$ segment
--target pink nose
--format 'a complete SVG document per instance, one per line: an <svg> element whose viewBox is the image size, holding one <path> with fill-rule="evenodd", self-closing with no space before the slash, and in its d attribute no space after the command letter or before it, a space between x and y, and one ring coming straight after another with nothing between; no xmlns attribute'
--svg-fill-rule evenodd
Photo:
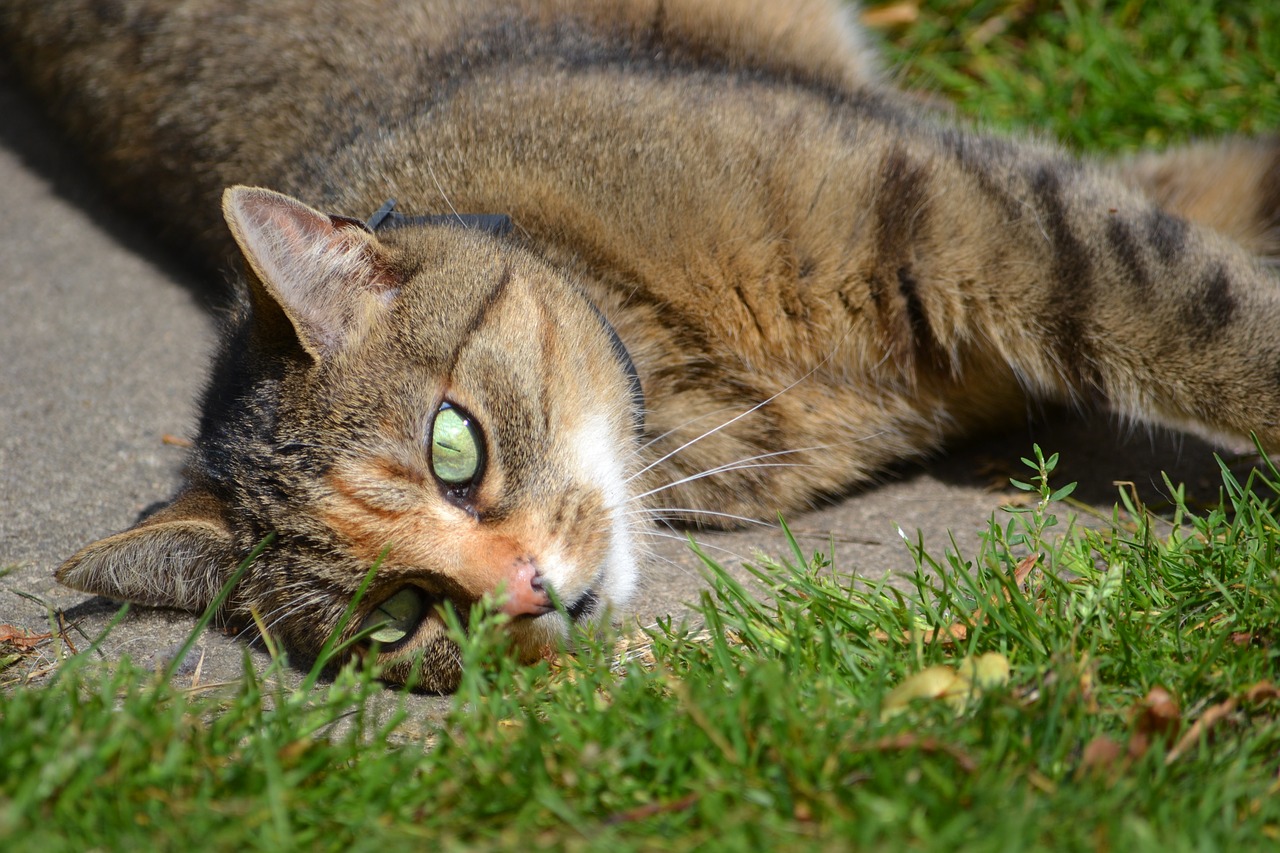
<svg viewBox="0 0 1280 853"><path fill-rule="evenodd" d="M554 608L545 587L543 578L532 561L526 558L517 561L505 585L506 602L501 606L501 612L513 617L542 615L551 612Z"/></svg>

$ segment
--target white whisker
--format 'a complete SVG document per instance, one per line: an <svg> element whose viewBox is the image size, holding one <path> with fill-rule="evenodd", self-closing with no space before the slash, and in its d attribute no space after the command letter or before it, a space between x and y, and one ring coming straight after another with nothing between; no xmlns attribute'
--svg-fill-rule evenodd
<svg viewBox="0 0 1280 853"><path fill-rule="evenodd" d="M627 511L627 515L640 517L657 522L663 522L671 520L678 520L688 515L702 515L728 519L746 524L768 527L774 527L772 523L763 521L755 518L729 513L702 509L673 507L662 507L660 508L640 508Z"/></svg>
<svg viewBox="0 0 1280 853"><path fill-rule="evenodd" d="M749 558L731 549L705 541L694 540L699 549L718 551L740 562L749 562ZM674 533L666 533L654 530L647 534L655 537L688 543L688 538ZM675 561L668 558L662 558L678 565Z"/></svg>
<svg viewBox="0 0 1280 853"><path fill-rule="evenodd" d="M657 487L648 491L633 496L632 500L641 500L671 488L709 477L737 470L776 468L814 468L819 466L806 463L762 463L747 461L730 463L703 471Z"/></svg>
<svg viewBox="0 0 1280 853"><path fill-rule="evenodd" d="M779 395L776 394L766 400L755 405L716 427L688 441L645 466L628 478L627 483L646 473L654 467L681 452L700 441L722 430L766 405Z"/></svg>
<svg viewBox="0 0 1280 853"><path fill-rule="evenodd" d="M666 564L676 571L679 575L685 577L699 581L703 581L702 574L697 570L689 567L676 560L666 556L660 555L655 555L651 558L654 562L658 562Z"/></svg>
<svg viewBox="0 0 1280 853"><path fill-rule="evenodd" d="M434 171L434 169L430 161L426 161L427 170L441 197L449 207L455 218L461 223L465 224L463 219L456 209L443 188Z"/></svg>
<svg viewBox="0 0 1280 853"><path fill-rule="evenodd" d="M709 418L720 415L725 412L734 411L736 407L730 406L725 406L718 409L700 414L689 419L644 442L640 447L641 450L647 449L658 442L687 427Z"/></svg>
<svg viewBox="0 0 1280 853"><path fill-rule="evenodd" d="M688 568L676 560L666 556L657 554L649 554L647 559L652 562L658 562L667 564L677 570L682 575L692 578L697 577L698 573Z"/></svg>
<svg viewBox="0 0 1280 853"><path fill-rule="evenodd" d="M323 606L326 602L326 596L320 591L312 590L298 599L291 599L276 609L262 616L262 622L266 633L271 633L277 625L297 613L318 606Z"/></svg>
<svg viewBox="0 0 1280 853"><path fill-rule="evenodd" d="M646 465L630 477L627 482L646 473L654 467L702 440L720 431L755 412L808 379L831 359L851 329L842 337L822 359L802 376L770 396L714 428L688 441Z"/></svg>

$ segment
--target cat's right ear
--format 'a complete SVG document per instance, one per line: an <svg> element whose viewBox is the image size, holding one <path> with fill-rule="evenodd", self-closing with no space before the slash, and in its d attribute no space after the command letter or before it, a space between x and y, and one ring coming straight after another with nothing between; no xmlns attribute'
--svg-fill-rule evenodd
<svg viewBox="0 0 1280 853"><path fill-rule="evenodd" d="M56 572L57 581L73 589L149 606L169 607L196 612L205 610L238 563L230 530L218 509L218 501L209 494L190 488L166 507L129 530L90 544L65 562Z"/></svg>
<svg viewBox="0 0 1280 853"><path fill-rule="evenodd" d="M253 281L284 312L304 350L319 360L333 355L352 343L392 303L401 285L383 260L381 243L358 223L343 217L330 217L291 197L267 189L236 186L223 192L223 212L232 234L247 262Z"/></svg>

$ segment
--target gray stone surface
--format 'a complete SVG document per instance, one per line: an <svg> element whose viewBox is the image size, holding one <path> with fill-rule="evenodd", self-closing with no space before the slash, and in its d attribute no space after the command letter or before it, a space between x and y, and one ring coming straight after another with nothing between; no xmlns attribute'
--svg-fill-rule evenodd
<svg viewBox="0 0 1280 853"><path fill-rule="evenodd" d="M73 639L96 635L116 611L115 605L62 588L51 579L55 565L85 543L129 525L146 506L170 494L184 453L165 436L188 436L216 325L204 288L168 262L139 227L112 212L74 157L7 81L0 78L0 571L0 624L42 631L56 608L80 627ZM1108 418L1038 412L1034 425L1020 425L924 464L906 465L880 483L823 510L790 519L796 534L807 550L834 546L839 570L869 577L908 569L912 561L896 530L921 531L928 546L940 552L952 536L969 551L990 514L1011 495L1004 485L1034 441L1063 453L1063 480L1081 480L1081 498L1110 507L1116 480L1133 480L1146 500L1159 501L1162 468L1211 498L1218 478L1209 447L1191 439L1150 435L1143 429L1124 441ZM643 622L665 614L680 614L704 585L697 561L678 536L654 539L655 558L638 598L636 616ZM136 608L111 635L102 653L161 663L183 641L195 622L188 614ZM785 553L786 545L776 529L757 529L726 535L699 535L710 554L734 565L740 558ZM199 642L203 682L236 678L243 658L241 645L211 630Z"/></svg>

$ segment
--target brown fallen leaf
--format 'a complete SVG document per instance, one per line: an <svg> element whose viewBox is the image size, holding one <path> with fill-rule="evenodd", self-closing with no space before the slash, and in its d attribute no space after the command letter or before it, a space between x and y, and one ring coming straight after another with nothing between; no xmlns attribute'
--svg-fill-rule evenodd
<svg viewBox="0 0 1280 853"><path fill-rule="evenodd" d="M52 638L52 633L33 634L12 625L0 625L0 642L11 645L18 649L27 650L34 648L41 643Z"/></svg>
<svg viewBox="0 0 1280 853"><path fill-rule="evenodd" d="M301 737L276 749L276 759L285 767L295 767L306 753L315 747L317 742L310 737Z"/></svg>
<svg viewBox="0 0 1280 853"><path fill-rule="evenodd" d="M1096 682L1096 664L1086 651L1081 656L1078 667L1079 676L1077 682L1081 698L1086 710L1090 714L1097 714L1101 710L1097 699Z"/></svg>
<svg viewBox="0 0 1280 853"><path fill-rule="evenodd" d="M1196 744L1202 736L1206 736L1217 726L1237 709L1241 703L1252 705L1280 698L1280 688L1270 681L1261 681L1251 686L1239 697L1231 697L1210 707L1191 725L1166 756L1166 764L1172 763Z"/></svg>
<svg viewBox="0 0 1280 853"><path fill-rule="evenodd" d="M1251 686L1245 693L1245 701L1250 704L1258 704L1264 701L1275 699L1280 699L1280 689L1273 683L1269 681L1262 681Z"/></svg>
<svg viewBox="0 0 1280 853"><path fill-rule="evenodd" d="M1176 734L1181 725L1180 710L1176 700L1164 687L1157 686L1152 688L1142 702L1135 709L1139 716L1137 722L1138 728L1155 734L1164 735Z"/></svg>
<svg viewBox="0 0 1280 853"><path fill-rule="evenodd" d="M1143 700L1135 705L1131 711L1134 727L1128 746L1129 757L1136 760L1146 753L1152 743L1157 740L1167 741L1175 737L1181 726L1181 719L1179 706L1170 693L1164 688L1158 686L1152 688Z"/></svg>
<svg viewBox="0 0 1280 853"><path fill-rule="evenodd" d="M933 736L921 736L910 733L904 733L897 735L881 738L866 744L857 745L852 751L873 752L903 751L913 749L931 753L940 753L950 756L963 771L971 773L977 769L977 763L973 757L956 746L946 743Z"/></svg>
<svg viewBox="0 0 1280 853"><path fill-rule="evenodd" d="M1101 776L1109 776L1119 769L1127 750L1119 743L1106 735L1099 735L1089 742L1083 750L1080 763L1076 772L1077 779L1090 775Z"/></svg>
<svg viewBox="0 0 1280 853"><path fill-rule="evenodd" d="M607 826L643 820L661 814L682 811L686 810L696 804L700 798L698 794L692 793L671 802L648 804L614 814L606 818L604 822Z"/></svg>
<svg viewBox="0 0 1280 853"><path fill-rule="evenodd" d="M928 630L921 634L921 641L926 644L938 643L944 645L953 645L967 639L969 629L963 624L954 622L954 624ZM884 631L878 630L872 632L870 637L884 643L894 638L908 643L916 633L916 629L908 629L896 638Z"/></svg>
<svg viewBox="0 0 1280 853"><path fill-rule="evenodd" d="M1237 701L1234 696L1207 709L1187 730L1165 757L1166 766L1176 760L1199 741L1202 736L1206 735L1221 721L1234 712L1237 706Z"/></svg>
<svg viewBox="0 0 1280 853"><path fill-rule="evenodd" d="M193 445L192 441L186 438L167 433L161 435L161 441L163 444L182 448L191 448Z"/></svg>
<svg viewBox="0 0 1280 853"><path fill-rule="evenodd" d="M1020 586L1024 583L1036 565L1039 559L1039 554L1033 554L1023 558L1015 568L1013 575L1016 584Z"/></svg>

